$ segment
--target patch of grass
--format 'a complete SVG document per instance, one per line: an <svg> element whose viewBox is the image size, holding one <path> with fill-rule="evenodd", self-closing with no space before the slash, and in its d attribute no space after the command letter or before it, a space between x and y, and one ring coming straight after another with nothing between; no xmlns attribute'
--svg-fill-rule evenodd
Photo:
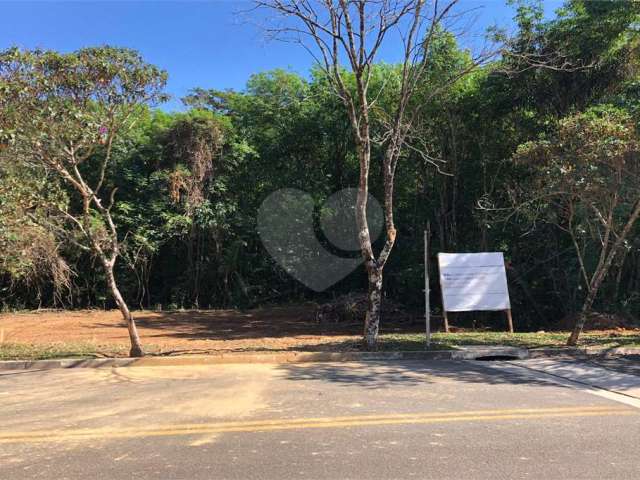
<svg viewBox="0 0 640 480"><path fill-rule="evenodd" d="M128 349L126 346L116 345L107 345L103 346L90 343L62 343L40 344L10 343L4 343L0 344L0 360L38 360L68 358L94 358L108 356L126 356Z"/></svg>
<svg viewBox="0 0 640 480"><path fill-rule="evenodd" d="M569 332L521 333L510 334L503 332L484 332L434 333L430 350L445 350L467 345L479 345L512 346L526 348L564 348ZM59 342L46 344L0 343L0 360L32 360L70 358L123 357L128 355L129 345L118 344L74 343ZM607 331L586 333L581 336L579 347L598 347L602 348L631 347L640 348L640 330L619 333ZM379 351L425 351L425 333L389 333L380 335ZM316 344L304 344L290 346L285 350L338 352L363 350L359 335L333 342L327 337L329 341ZM201 354L216 353L215 350L202 351L174 350L166 346L162 349L155 345L145 345L145 351L152 355L164 355L197 353ZM282 351L285 349L267 348L258 343L243 345L241 351L268 352Z"/></svg>
<svg viewBox="0 0 640 480"><path fill-rule="evenodd" d="M434 333L429 350L448 350L470 345L509 346L525 348L564 348L570 332L520 333L492 332L483 331L479 332ZM612 332L597 332L582 334L578 347L591 347L612 348L624 346L640 348L640 329L619 334ZM379 351L425 351L425 333L387 333L380 335L379 344ZM361 336L354 336L345 340L325 342L312 345L291 346L288 350L313 351L363 351Z"/></svg>
<svg viewBox="0 0 640 480"><path fill-rule="evenodd" d="M379 344L379 349L383 351L422 351L426 349L426 341L425 334L411 333L404 334L402 333L394 333L392 334L384 334L380 335ZM455 349L454 345L442 339L435 339L432 335L432 341L428 350L446 350Z"/></svg>
<svg viewBox="0 0 640 480"><path fill-rule="evenodd" d="M464 332L462 333L435 333L432 337L431 349L453 349L459 346L474 345L512 346L526 348L556 348L565 346L570 332L520 333L511 334L504 332ZM627 347L640 347L640 332L621 334L605 332L587 333L581 335L578 347L600 347L604 348ZM423 350L425 346L425 333L411 333L409 334L381 334L381 350Z"/></svg>

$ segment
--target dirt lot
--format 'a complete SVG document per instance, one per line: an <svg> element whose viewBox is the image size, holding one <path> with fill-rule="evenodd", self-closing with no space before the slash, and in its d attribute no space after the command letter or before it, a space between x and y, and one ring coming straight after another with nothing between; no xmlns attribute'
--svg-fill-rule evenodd
<svg viewBox="0 0 640 480"><path fill-rule="evenodd" d="M351 341L358 343L362 330L361 324L344 325L340 324L321 325L316 322L312 306L260 309L243 312L234 310L162 312L148 311L134 312L141 338L147 348L152 347L153 351L167 352L268 350L311 349L315 346L342 345L348 349ZM128 336L119 311L84 310L80 311L47 311L0 315L0 342L13 343L48 344L57 342L74 343L87 343L99 345L128 344ZM388 321L384 331L388 333L420 331L420 325L390 325Z"/></svg>
<svg viewBox="0 0 640 480"><path fill-rule="evenodd" d="M339 351L361 349L362 322L318 324L315 319L315 307L308 305L259 309L243 312L234 310L161 312L149 311L134 312L145 350L153 354L175 354L241 351ZM118 311L87 310L83 311L43 311L0 315L0 359L112 356L125 356L128 351L128 334ZM454 348L459 345L510 345L531 348L564 346L568 332L536 332L509 334L501 331L453 329L452 333L434 333L432 348ZM424 350L424 327L421 321L410 323L385 319L381 324L380 348L391 350ZM581 344L606 348L622 346L640 347L640 329L623 329L619 328L585 332L581 338Z"/></svg>

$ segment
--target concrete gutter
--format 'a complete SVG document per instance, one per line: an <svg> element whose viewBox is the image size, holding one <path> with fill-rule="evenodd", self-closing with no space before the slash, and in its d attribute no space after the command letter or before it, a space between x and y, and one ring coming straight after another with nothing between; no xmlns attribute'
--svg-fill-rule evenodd
<svg viewBox="0 0 640 480"><path fill-rule="evenodd" d="M485 357L503 357L512 359L572 357L577 358L585 358L591 356L607 356L640 355L640 348L590 349L581 348L571 349L564 348L550 349L528 349L513 347L487 346L461 346L456 350L444 350L381 352L246 352L224 353L203 355L161 356L150 356L139 358L68 359L0 361L0 370L44 370L66 368L104 368L144 366L148 367L202 365L213 365L247 363L275 364L282 363L338 362L383 361L404 360L476 360Z"/></svg>
<svg viewBox="0 0 640 480"><path fill-rule="evenodd" d="M524 348L505 346L460 346L458 350L451 351L451 358L455 360L476 360L486 358L499 358L501 357L513 359L524 359L529 358L529 351Z"/></svg>
<svg viewBox="0 0 640 480"><path fill-rule="evenodd" d="M551 358L537 358L524 363L515 361L507 363L523 368L591 387L631 397L640 401L640 377L636 375L610 370L597 365L558 360ZM640 407L637 403L635 406Z"/></svg>
<svg viewBox="0 0 640 480"><path fill-rule="evenodd" d="M568 348L549 348L529 349L529 358L541 358L565 356L584 358L593 357L607 357L630 356L640 356L640 348L630 347L616 347L612 348L594 347L584 347Z"/></svg>

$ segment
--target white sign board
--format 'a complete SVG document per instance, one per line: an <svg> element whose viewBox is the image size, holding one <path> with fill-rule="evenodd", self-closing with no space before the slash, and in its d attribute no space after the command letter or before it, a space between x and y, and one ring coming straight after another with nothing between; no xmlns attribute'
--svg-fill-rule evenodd
<svg viewBox="0 0 640 480"><path fill-rule="evenodd" d="M449 312L470 311L486 311L507 310L511 308L509 298L504 260L502 252L490 252L486 253L465 253L459 254L439 253L438 258L444 310Z"/></svg>

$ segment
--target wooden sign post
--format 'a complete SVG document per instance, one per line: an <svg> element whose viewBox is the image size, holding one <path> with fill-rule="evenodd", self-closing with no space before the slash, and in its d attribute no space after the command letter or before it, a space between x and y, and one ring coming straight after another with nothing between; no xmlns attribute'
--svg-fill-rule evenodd
<svg viewBox="0 0 640 480"><path fill-rule="evenodd" d="M508 326L509 333L514 333L514 328L513 323L512 312L510 308L506 310L505 310L507 318Z"/></svg>

